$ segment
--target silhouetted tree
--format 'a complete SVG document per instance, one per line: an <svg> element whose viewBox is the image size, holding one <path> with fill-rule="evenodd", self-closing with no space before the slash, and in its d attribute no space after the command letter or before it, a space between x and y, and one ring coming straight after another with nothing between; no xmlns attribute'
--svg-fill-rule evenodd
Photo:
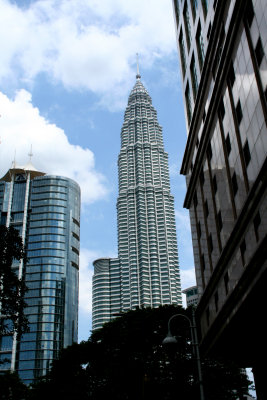
<svg viewBox="0 0 267 400"><path fill-rule="evenodd" d="M51 372L42 383L36 385L32 392L33 398L39 400L60 398L85 400L89 399L96 400L106 398L114 400L132 400L151 399L155 400L190 399L199 399L199 387L196 374L196 361L192 355L192 346L189 326L187 321L182 318L173 322L173 333L177 336L178 344L171 348L163 346L162 342L166 334L168 320L173 314L184 313L191 318L191 309L185 310L180 307L170 306L164 306L154 309L146 308L128 312L104 325L102 329L95 331L87 342L76 344L62 351L60 358L54 362ZM206 400L233 400L248 392L249 382L246 375L232 363L224 364L216 360L203 360L202 365Z"/></svg>
<svg viewBox="0 0 267 400"><path fill-rule="evenodd" d="M7 228L3 225L0 225L0 337L7 334L11 334L16 330L19 334L27 330L27 319L22 311L26 305L23 297L26 290L26 286L23 280L18 278L16 268L12 265L14 261L26 260L25 254L21 238L18 231L12 227Z"/></svg>
<svg viewBox="0 0 267 400"><path fill-rule="evenodd" d="M3 373L5 374L0 374L0 400L24 400L28 399L29 392L29 388L20 380L17 374L18 373L7 371L9 372Z"/></svg>

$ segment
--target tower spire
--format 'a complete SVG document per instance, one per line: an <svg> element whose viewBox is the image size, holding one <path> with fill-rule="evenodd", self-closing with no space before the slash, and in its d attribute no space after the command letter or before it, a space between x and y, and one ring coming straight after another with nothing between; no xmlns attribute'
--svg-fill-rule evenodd
<svg viewBox="0 0 267 400"><path fill-rule="evenodd" d="M28 153L29 159L29 161L30 163L33 155L32 150L32 146L31 144L30 152Z"/></svg>
<svg viewBox="0 0 267 400"><path fill-rule="evenodd" d="M139 60L138 53L136 53L136 57L137 67L137 72L136 79L140 79L141 77L139 70Z"/></svg>
<svg viewBox="0 0 267 400"><path fill-rule="evenodd" d="M12 163L12 167L10 168L15 168L16 166L16 148L14 151L14 159Z"/></svg>

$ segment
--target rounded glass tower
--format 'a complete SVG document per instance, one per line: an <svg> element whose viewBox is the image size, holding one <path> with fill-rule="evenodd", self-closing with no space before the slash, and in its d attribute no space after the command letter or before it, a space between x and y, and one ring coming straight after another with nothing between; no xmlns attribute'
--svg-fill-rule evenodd
<svg viewBox="0 0 267 400"><path fill-rule="evenodd" d="M79 263L80 189L78 185L70 179L59 176L48 176L35 170L31 164L24 167L12 167L2 180L0 187L0 201L1 223L7 226L13 226L19 230L26 249L27 261L26 266L21 263L12 267L17 269L19 275L24 277L28 290L24 297L28 307L24 311L29 321L29 332L23 334L20 338L15 335L3 337L0 342L0 349L10 361L1 365L1 369L9 369L18 371L20 378L26 383L31 383L34 379L44 375L48 372L52 360L57 358L59 350L78 341L78 285Z"/></svg>

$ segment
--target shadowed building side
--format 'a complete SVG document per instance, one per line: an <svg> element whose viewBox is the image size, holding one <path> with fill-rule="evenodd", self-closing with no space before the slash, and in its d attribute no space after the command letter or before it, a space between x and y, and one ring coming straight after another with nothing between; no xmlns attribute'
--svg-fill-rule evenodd
<svg viewBox="0 0 267 400"><path fill-rule="evenodd" d="M254 367L258 399L267 398L265 381L267 348L266 343L267 332L263 317L266 309L267 265L267 202L266 198L267 184L267 73L267 10L265 2L259 0L205 1L173 0L178 49L180 56L181 71L188 136L181 172L186 175L187 189L184 205L190 212L197 282L200 298L196 314L200 323L202 336L201 343L202 352L220 354L235 358L245 367Z"/></svg>

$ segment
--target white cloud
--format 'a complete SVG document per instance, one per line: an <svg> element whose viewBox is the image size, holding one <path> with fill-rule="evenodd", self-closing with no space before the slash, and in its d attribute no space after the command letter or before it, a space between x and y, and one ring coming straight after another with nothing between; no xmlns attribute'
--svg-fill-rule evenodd
<svg viewBox="0 0 267 400"><path fill-rule="evenodd" d="M103 251L98 251L92 250L85 248L81 248L80 251L79 279L79 313L85 318L91 319L92 307L92 287L93 265L93 261L103 256ZM114 254L109 257L114 257Z"/></svg>
<svg viewBox="0 0 267 400"><path fill-rule="evenodd" d="M73 1L55 0L41 0L33 2L29 7L20 8L7 0L0 0L0 45L1 51L0 82L4 82L8 78L13 80L22 79L26 82L32 81L42 72L47 73L49 78L61 83L67 88L76 89L87 89L97 94L100 98L100 103L110 107L121 107L132 83L130 78L134 77L135 59L135 53L139 52L141 56L141 70L151 66L154 61L176 52L171 0L89 0L77 0Z"/></svg>
<svg viewBox="0 0 267 400"><path fill-rule="evenodd" d="M92 262L96 259L100 257L100 256L97 252L89 250L90 249L81 248L80 253L80 258L79 281L79 307L80 311L88 313L92 311L92 283L93 269Z"/></svg>
<svg viewBox="0 0 267 400"><path fill-rule="evenodd" d="M173 163L169 165L169 169L170 177L174 178L178 177L179 179L180 175L180 171L179 166L177 163Z"/></svg>
<svg viewBox="0 0 267 400"><path fill-rule="evenodd" d="M192 286L196 285L195 268L191 268L187 269L182 269L180 270L181 278L182 289L185 289L191 286Z"/></svg>
<svg viewBox="0 0 267 400"><path fill-rule="evenodd" d="M4 175L14 159L14 152L16 149L16 163L19 165L25 165L27 161L27 155L30 150L30 145L32 145L34 156L32 162L37 169L48 174L61 175L73 179L80 184L82 195L82 203L88 204L105 196L107 192L104 177L96 171L95 166L94 155L91 150L73 145L69 142L65 132L54 124L49 123L44 117L40 115L38 108L34 107L31 102L31 97L30 93L24 90L18 91L14 100L10 100L7 96L0 92L1 126L0 163L0 176Z"/></svg>
<svg viewBox="0 0 267 400"><path fill-rule="evenodd" d="M187 269L180 269L181 282L182 290L186 289L192 286L195 286L196 284L195 270L194 268L191 268ZM186 309L187 306L186 301L186 295L182 293L182 297L183 305Z"/></svg>
<svg viewBox="0 0 267 400"><path fill-rule="evenodd" d="M90 335L90 332L92 324L92 285L93 267L92 262L96 259L100 257L100 253L84 248L80 248L80 257L79 280L79 341L83 340L87 340Z"/></svg>
<svg viewBox="0 0 267 400"><path fill-rule="evenodd" d="M188 211L184 209L176 209L175 211L175 215L177 223L177 229L190 234L191 234L190 220Z"/></svg>

